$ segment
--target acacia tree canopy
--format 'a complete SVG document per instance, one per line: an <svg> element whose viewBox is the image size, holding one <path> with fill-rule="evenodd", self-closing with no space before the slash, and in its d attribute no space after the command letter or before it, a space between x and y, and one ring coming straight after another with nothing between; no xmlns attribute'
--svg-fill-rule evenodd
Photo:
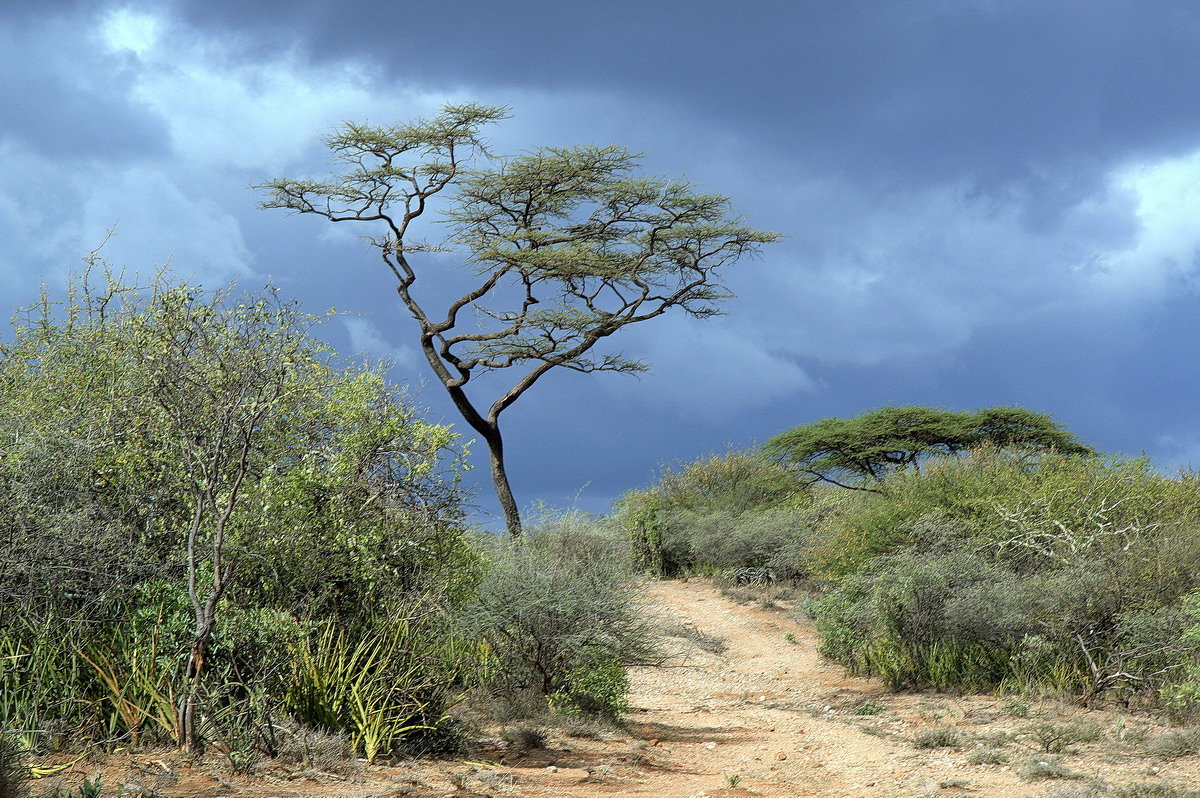
<svg viewBox="0 0 1200 798"><path fill-rule="evenodd" d="M720 278L724 268L779 236L750 227L732 213L728 197L701 192L686 182L639 174L639 156L620 146L545 147L507 158L489 153L480 129L510 116L505 108L468 104L446 106L435 118L385 127L348 123L326 137L337 172L325 182L282 178L256 186L269 194L262 206L315 214L336 222L363 222L379 232L370 240L394 279L399 297L416 321L422 353L465 420L488 443L493 480L510 534L520 534L520 517L505 470L499 416L552 368L630 373L646 370L646 364L617 351L599 351L597 345L626 325L653 319L674 308L697 318L718 314L718 303L730 295ZM422 272L442 266L429 260L429 252L456 252L469 285L459 297L437 312L416 290ZM490 402L467 394L467 385L477 374L512 369L517 375ZM449 235L433 243L418 239L413 225L438 199L447 201L439 215Z"/></svg>
<svg viewBox="0 0 1200 798"><path fill-rule="evenodd" d="M1002 406L972 412L960 412L915 405L899 407L886 407L851 418L829 418L787 430L764 443L764 452L811 476L814 481L824 481L853 489L874 490L869 483L878 482L891 471L918 465L923 458L934 455L952 455L986 446L1028 453L1054 451L1065 454L1095 454L1094 450L1077 440L1073 434L1045 414L1018 407Z"/></svg>

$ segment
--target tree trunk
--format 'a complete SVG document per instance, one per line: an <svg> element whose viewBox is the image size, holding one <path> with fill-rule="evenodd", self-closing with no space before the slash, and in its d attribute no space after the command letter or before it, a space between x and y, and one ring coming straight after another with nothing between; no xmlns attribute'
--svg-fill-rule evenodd
<svg viewBox="0 0 1200 798"><path fill-rule="evenodd" d="M206 631L198 631L194 639L185 674L187 681L180 709L180 728L181 732L180 747L187 752L194 753L199 752L199 741L196 729L197 702L207 644L211 631L211 627Z"/></svg>
<svg viewBox="0 0 1200 798"><path fill-rule="evenodd" d="M517 504L506 473L503 456L503 442L498 428L493 428L490 435L484 435L489 447L491 474L497 496L505 518L506 528L509 535L515 538L520 536L522 532L521 520Z"/></svg>
<svg viewBox="0 0 1200 798"><path fill-rule="evenodd" d="M522 530L520 515L505 469L502 437L498 423L499 410L494 410L490 417L484 418L471 403L462 387L448 385L443 382L453 402L463 417L473 429L481 435L489 447L491 475L499 503L504 514L507 533L513 537L520 537ZM440 375L439 366L444 370L437 358L436 352L425 341L427 357Z"/></svg>

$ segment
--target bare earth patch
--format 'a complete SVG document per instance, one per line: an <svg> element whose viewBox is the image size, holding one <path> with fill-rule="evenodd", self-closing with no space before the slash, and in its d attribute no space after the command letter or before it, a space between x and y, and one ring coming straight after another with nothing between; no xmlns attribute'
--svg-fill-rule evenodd
<svg viewBox="0 0 1200 798"><path fill-rule="evenodd" d="M625 729L577 738L552 729L543 749L522 752L500 742L484 743L470 761L427 761L405 766L371 766L352 776L264 769L250 779L187 766L173 754L110 758L102 764L106 786L140 786L145 796L245 796L249 798L438 796L712 796L994 796L1089 795L1092 783L1200 789L1200 758L1193 753L1173 758L1151 744L1171 731L1151 718L1108 711L1083 711L1057 701L1029 702L994 697L888 693L877 680L847 677L841 667L821 660L812 625L724 597L707 581L648 583L647 598L673 629L685 631L669 639L680 655L665 667L634 669L630 714ZM83 761L62 782L69 786L97 769Z"/></svg>

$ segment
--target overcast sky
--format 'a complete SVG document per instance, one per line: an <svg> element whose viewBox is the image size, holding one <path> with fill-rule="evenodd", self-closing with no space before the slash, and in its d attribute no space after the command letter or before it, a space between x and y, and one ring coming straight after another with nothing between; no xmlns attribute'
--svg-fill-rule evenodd
<svg viewBox="0 0 1200 798"><path fill-rule="evenodd" d="M758 443L789 426L894 404L921 403L961 410L1013 403L1049 413L1103 450L1150 455L1164 465L1200 463L1200 346L1200 6L1194 2L963 0L759 2L384 2L43 2L8 0L0 7L0 312L31 301L41 281L56 287L115 223L106 258L135 270L166 262L211 287L233 280L252 288L271 279L313 312L333 306L350 313L326 331L339 351L394 359L393 377L414 386L435 420L458 420L414 353L412 321L402 312L378 258L355 235L317 218L262 211L248 185L274 177L322 173L324 158L318 136L343 120L391 123L434 113L442 103L470 100L510 106L514 116L490 136L498 153L549 145L620 143L644 153L647 172L680 176L729 196L754 224L787 237L726 275L737 296L718 320L667 317L622 332L621 347L654 365L644 377L564 373L541 383L506 415L507 450L518 500L606 510L612 497L650 481L659 465ZM493 507L480 457L481 505Z"/></svg>

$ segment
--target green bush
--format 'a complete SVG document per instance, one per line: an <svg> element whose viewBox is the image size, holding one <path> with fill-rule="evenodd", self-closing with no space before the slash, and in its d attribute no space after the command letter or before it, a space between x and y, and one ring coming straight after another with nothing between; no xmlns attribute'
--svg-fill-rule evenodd
<svg viewBox="0 0 1200 798"><path fill-rule="evenodd" d="M627 540L622 534L574 513L530 526L522 540L495 540L476 600L463 610L465 627L489 642L494 664L488 678L494 689L519 691L530 688L578 711L614 714L620 710L627 684L617 671L628 665L646 663L657 658L656 628L637 603L636 583Z"/></svg>
<svg viewBox="0 0 1200 798"><path fill-rule="evenodd" d="M1172 478L1153 470L1146 461L1043 455L1032 460L994 452L977 452L966 458L949 458L888 476L877 493L848 493L807 550L815 571L836 579L833 588L814 606L825 653L859 672L880 674L892 687L929 685L941 689L1068 690L1090 700L1113 692L1148 703L1158 696L1181 710L1196 703L1188 664L1200 645L1200 635L1181 634L1189 609L1184 597L1196 589L1200 572L1200 483L1188 477Z"/></svg>
<svg viewBox="0 0 1200 798"><path fill-rule="evenodd" d="M94 264L90 274L73 277L61 302L49 297L14 318L13 335L0 344L0 630L0 728L20 729L30 747L47 750L59 745L181 743L179 705L198 706L195 730L234 767L248 767L260 751L270 752L279 706L289 689L289 658L332 623L366 640L385 634L390 613L423 596L439 610L467 601L479 579L479 557L464 531L454 432L423 420L402 391L388 384L381 369L342 363L311 334L322 319L307 316L272 292L246 298L174 283L163 273L134 288ZM405 685L463 681L454 657L422 654L406 661ZM200 679L184 678L198 630L205 634ZM416 724L430 726L448 700L420 697L430 709ZM204 613L212 598L212 626L199 625L189 577ZM220 424L232 414L247 422L233 430ZM214 588L216 561L223 561L221 589ZM245 460L240 482L225 480Z"/></svg>
<svg viewBox="0 0 1200 798"><path fill-rule="evenodd" d="M818 570L831 577L855 571L875 556L927 544L928 534L918 526L935 516L958 539L967 538L1017 570L1027 572L1085 561L1102 562L1117 575L1151 583L1145 589L1178 594L1189 581L1189 569L1200 561L1194 545L1200 518L1200 480L1166 477L1144 459L1107 459L1054 455L1026 458L984 449L963 458L944 458L927 463L919 472L914 469L894 473L880 484L881 493L845 492L843 509L826 528L827 536L814 555Z"/></svg>
<svg viewBox="0 0 1200 798"><path fill-rule="evenodd" d="M854 672L880 675L893 690L908 685L928 685L938 689L966 686L980 687L999 684L1008 673L1008 657L1014 640L1011 625L998 610L995 625L974 617L950 601L1002 580L1003 572L973 554L928 555L904 554L877 558L866 570L847 578L815 603L817 628L822 637L822 653L848 666ZM974 634L957 634L968 621L974 630ZM997 609L982 604L975 609L988 612Z"/></svg>
<svg viewBox="0 0 1200 798"><path fill-rule="evenodd" d="M658 484L649 490L631 491L619 501L617 517L630 536L639 567L660 578L690 572L713 573L737 567L773 564L789 577L803 559L799 554L807 545L807 532L812 527L802 510L811 504L811 497L803 481L783 467L754 453L731 452L719 456L715 455L677 468L664 468Z"/></svg>
<svg viewBox="0 0 1200 798"><path fill-rule="evenodd" d="M627 698L629 683L625 668L619 660L607 657L580 664L567 674L562 689L548 696L551 706L564 714L600 717L616 720L628 710Z"/></svg>

